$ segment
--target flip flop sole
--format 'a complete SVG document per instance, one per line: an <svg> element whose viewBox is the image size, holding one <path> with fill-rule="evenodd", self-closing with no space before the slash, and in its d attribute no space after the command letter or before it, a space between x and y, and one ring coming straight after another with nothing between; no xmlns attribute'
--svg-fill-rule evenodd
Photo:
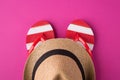
<svg viewBox="0 0 120 80"><path fill-rule="evenodd" d="M54 38L54 32L52 26L50 25L51 24L46 21L40 21L36 23L29 29L29 30L27 34L26 40L26 44L27 50L29 50L33 44L36 39L40 37L44 34L45 39L49 39ZM42 41L39 41L39 45L41 42Z"/></svg>
<svg viewBox="0 0 120 80"><path fill-rule="evenodd" d="M81 20L76 20L74 21L68 26L67 33L66 37L72 39L74 39L76 35L76 33L79 34L82 39L87 43L89 48L92 50L93 50L94 44L94 34L92 30L88 24Z"/></svg>

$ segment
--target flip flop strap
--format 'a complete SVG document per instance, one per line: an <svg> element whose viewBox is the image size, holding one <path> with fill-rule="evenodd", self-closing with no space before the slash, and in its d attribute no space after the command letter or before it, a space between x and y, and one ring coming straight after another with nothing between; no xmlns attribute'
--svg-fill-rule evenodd
<svg viewBox="0 0 120 80"><path fill-rule="evenodd" d="M81 42L83 46L89 54L92 58L92 53L89 47L86 42L86 41L83 40L77 32L74 40L76 41L80 41Z"/></svg>
<svg viewBox="0 0 120 80"><path fill-rule="evenodd" d="M33 51L35 47L38 43L40 41L44 42L45 41L45 37L44 33L34 41L31 47L28 52L28 55Z"/></svg>

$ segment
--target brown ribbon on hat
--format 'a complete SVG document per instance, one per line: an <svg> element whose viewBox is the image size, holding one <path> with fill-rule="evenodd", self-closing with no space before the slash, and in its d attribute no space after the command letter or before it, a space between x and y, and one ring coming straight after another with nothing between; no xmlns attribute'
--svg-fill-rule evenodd
<svg viewBox="0 0 120 80"><path fill-rule="evenodd" d="M42 62L47 58L54 55L60 55L67 56L73 59L76 63L79 68L80 71L82 75L82 79L85 80L85 75L84 70L80 61L73 53L67 50L59 49L55 49L50 51L49 51L44 54L39 58L34 67L32 75L32 80L34 80L35 74L37 70L37 69Z"/></svg>

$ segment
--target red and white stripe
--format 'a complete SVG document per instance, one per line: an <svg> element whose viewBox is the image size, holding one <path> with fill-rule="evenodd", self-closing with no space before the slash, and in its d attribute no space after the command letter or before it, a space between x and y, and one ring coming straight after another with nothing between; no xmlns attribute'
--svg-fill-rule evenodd
<svg viewBox="0 0 120 80"><path fill-rule="evenodd" d="M29 29L29 30L27 34L26 43L27 50L29 50L33 44L36 39L40 37L42 37L43 33L45 37L45 39L55 38L54 37L54 33L51 25L46 21L40 21L36 23ZM38 45L39 45L43 42L39 41L38 44L37 43L35 47Z"/></svg>
<svg viewBox="0 0 120 80"><path fill-rule="evenodd" d="M91 51L92 49L93 51L94 43L94 34L92 30L89 25L85 23L86 22L79 20L75 20L77 21L73 21L68 27L67 32L67 37L73 39L74 39L76 35L76 33L80 35L80 36L87 44ZM81 44L81 42L79 41L77 42Z"/></svg>

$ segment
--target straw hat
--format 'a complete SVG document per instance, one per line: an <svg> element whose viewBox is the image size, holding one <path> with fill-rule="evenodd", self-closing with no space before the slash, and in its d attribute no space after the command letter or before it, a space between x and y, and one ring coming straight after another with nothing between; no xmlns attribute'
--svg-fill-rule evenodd
<svg viewBox="0 0 120 80"><path fill-rule="evenodd" d="M84 46L78 43L71 39L65 38L52 38L54 39L49 39L42 42L42 44L40 40L35 47L30 53L26 62L24 72L24 80L95 80L95 71L93 62L91 56ZM39 43L41 44L38 44Z"/></svg>

